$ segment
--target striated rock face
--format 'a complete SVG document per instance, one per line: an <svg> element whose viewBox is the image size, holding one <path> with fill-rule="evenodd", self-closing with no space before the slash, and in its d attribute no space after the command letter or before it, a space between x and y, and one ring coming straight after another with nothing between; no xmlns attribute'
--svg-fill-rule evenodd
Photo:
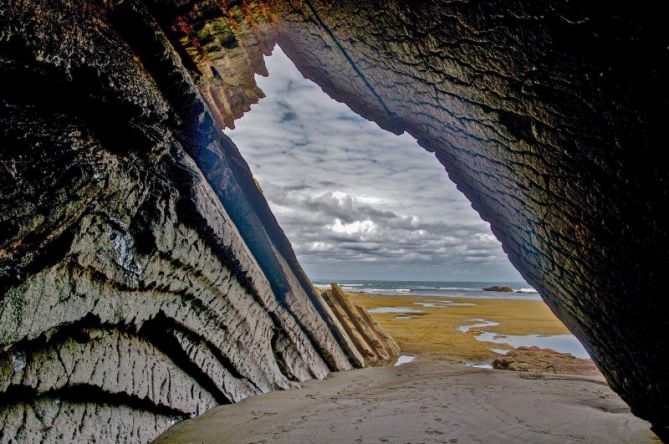
<svg viewBox="0 0 669 444"><path fill-rule="evenodd" d="M391 363L395 362L400 354L400 349L394 339L388 335L378 323L374 321L365 308L352 302L336 283L331 283L331 290L322 291L321 296L330 308L333 314L351 340L353 345L352 349L357 351L361 354L366 366L372 366Z"/></svg>
<svg viewBox="0 0 669 444"><path fill-rule="evenodd" d="M531 347L519 347L506 353L506 354L495 359L492 364L493 368L497 369L536 373L548 373L593 376L600 375L598 369L590 359L583 359L577 358L568 353L561 353L554 350L533 346Z"/></svg>
<svg viewBox="0 0 669 444"><path fill-rule="evenodd" d="M664 131L669 95L669 32L660 19L660 7L557 1L460 1L404 2L311 0L291 3L267 0L276 14L274 32L278 43L305 76L317 82L328 94L390 131L410 133L444 165L450 176L497 235L513 264L585 346L613 389L629 403L634 413L651 421L657 434L669 441L669 375L666 371L667 344L662 333L669 328L669 302L663 297L669 262L669 226L664 210L669 199L668 160Z"/></svg>
<svg viewBox="0 0 669 444"><path fill-rule="evenodd" d="M264 72L262 57L277 42L301 70L333 97L390 131L410 133L439 160L499 238L515 266L586 347L612 387L665 439L669 439L669 378L664 366L669 312L662 288L669 265L666 206L669 196L665 142L669 40L660 5L629 5L527 0L476 2L328 1L98 0L0 0L0 295L3 439L12 436L84 439L99 433L108 440L147 440L173 420L200 412L209 406L364 363L345 330L315 294L235 147L221 132L261 97L252 75Z"/></svg>
<svg viewBox="0 0 669 444"><path fill-rule="evenodd" d="M196 415L217 404L235 402L254 394L293 387L300 381L364 365L358 350L341 348L351 340L325 314L327 309L312 289L237 149L222 133L185 63L148 9L140 2L101 5L93 2L7 1L0 2L0 73L2 86L0 127L0 441L71 441L147 442L176 421Z"/></svg>

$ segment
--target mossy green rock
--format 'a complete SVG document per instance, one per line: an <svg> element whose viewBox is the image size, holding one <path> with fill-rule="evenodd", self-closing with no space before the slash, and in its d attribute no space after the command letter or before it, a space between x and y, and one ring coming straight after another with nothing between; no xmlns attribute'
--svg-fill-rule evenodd
<svg viewBox="0 0 669 444"><path fill-rule="evenodd" d="M483 288L484 291L497 292L511 292L515 291L510 287L506 286L493 286L489 287Z"/></svg>

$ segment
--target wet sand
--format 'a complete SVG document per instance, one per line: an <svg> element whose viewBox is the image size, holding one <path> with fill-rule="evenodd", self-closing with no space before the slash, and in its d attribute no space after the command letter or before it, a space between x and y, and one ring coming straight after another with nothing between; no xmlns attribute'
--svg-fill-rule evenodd
<svg viewBox="0 0 669 444"><path fill-rule="evenodd" d="M396 340L404 354L420 356L423 361L431 359L450 360L463 363L492 361L497 355L492 349L511 349L507 345L476 340L476 336L482 331L510 335L530 335L534 334L547 336L569 334L568 330L555 316L542 300L533 300L465 298L452 298L440 296L407 296L373 295L361 293L346 293L354 302L370 310L375 320ZM458 330L460 326L481 323L481 320L492 321L498 325L470 329L466 334ZM410 312L404 313L395 311L391 313L375 312L375 309L404 307L418 310L423 313Z"/></svg>
<svg viewBox="0 0 669 444"><path fill-rule="evenodd" d="M536 375L505 371L475 369L432 360L424 361L419 360L399 367L380 367L332 374L326 381L312 381L305 383L303 389L271 393L250 398L238 404L214 408L200 417L176 425L158 439L159 443L377 443L381 442L400 443L643 443L654 442L648 423L631 415L626 405L602 382L592 378L551 375Z"/></svg>
<svg viewBox="0 0 669 444"><path fill-rule="evenodd" d="M177 424L159 438L158 442L213 443L377 443L381 442L400 443L642 443L657 442L647 422L633 416L624 402L607 387L602 376L590 377L531 374L500 370L487 370L468 367L462 364L492 360L496 355L491 349L510 348L504 345L475 340L480 331L475 327L464 333L458 330L460 326L481 323L496 323L480 328L485 331L511 335L563 335L569 333L542 301L348 294L357 303L372 310L374 318L398 341L404 355L418 356L415 361L396 367L379 367L331 374L325 381L307 381L301 390L274 392L250 398L238 404L214 408L200 417ZM395 310L374 310L382 307L407 307L420 312L399 313Z"/></svg>

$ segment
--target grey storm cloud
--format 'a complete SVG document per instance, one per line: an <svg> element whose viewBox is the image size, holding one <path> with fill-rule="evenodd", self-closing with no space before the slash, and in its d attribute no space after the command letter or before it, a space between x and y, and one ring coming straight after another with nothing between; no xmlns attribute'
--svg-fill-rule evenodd
<svg viewBox="0 0 669 444"><path fill-rule="evenodd" d="M396 136L355 114L346 106L331 99L315 84L305 79L277 46L272 56L266 59L269 77L256 79L267 96L236 123L237 129L226 132L234 141L249 164L279 222L290 240L303 266L312 278L436 280L521 280L490 230L451 181L434 155L420 148L414 139L407 135Z"/></svg>

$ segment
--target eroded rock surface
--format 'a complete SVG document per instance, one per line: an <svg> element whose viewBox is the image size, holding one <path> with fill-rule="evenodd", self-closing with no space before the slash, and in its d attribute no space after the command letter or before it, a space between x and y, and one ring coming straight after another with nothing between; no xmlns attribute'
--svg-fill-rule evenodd
<svg viewBox="0 0 669 444"><path fill-rule="evenodd" d="M561 353L554 350L533 346L531 347L519 347L513 350L508 351L505 355L498 357L493 361L492 366L496 369L517 371L535 373L543 373L566 374L593 376L601 375L597 368L591 360L578 358L569 353Z"/></svg>
<svg viewBox="0 0 669 444"><path fill-rule="evenodd" d="M3 90L0 105L0 232L0 376L0 441L149 441L175 421L200 414L216 404L236 402L252 394L293 387L300 381L363 365L360 355L339 345L347 341L346 332L332 325L263 198L235 146L221 132L191 74L150 10L141 2L98 4L93 2L3 1L0 5L0 75Z"/></svg>
<svg viewBox="0 0 669 444"><path fill-rule="evenodd" d="M528 0L477 2L286 1L276 0L238 2L162 0L92 1L0 0L1 145L0 182L0 338L4 392L2 400L5 434L33 437L55 432L85 440L99 418L111 418L98 428L109 439L130 436L141 441L173 420L197 413L215 402L226 402L363 362L312 290L235 146L219 132L262 96L253 81L253 73L263 73L262 57L277 42L302 72L355 111L394 132L407 131L436 156L501 241L512 262L585 346L611 385L665 439L669 439L669 391L664 334L669 327L668 302L662 296L669 264L666 207L669 196L665 142L669 40L660 4L630 5ZM133 362L114 385L95 375L120 362L112 344ZM173 402L169 389L172 379L189 394ZM55 376L46 372L49 352L61 357Z"/></svg>
<svg viewBox="0 0 669 444"><path fill-rule="evenodd" d="M365 308L352 302L336 283L331 283L331 289L322 290L321 296L332 311L333 315L351 340L353 344L351 348L361 354L366 366L372 366L391 363L395 362L400 354L400 347L371 316Z"/></svg>
<svg viewBox="0 0 669 444"><path fill-rule="evenodd" d="M464 1L404 2L312 0L298 3L269 2L277 12L274 32L278 43L305 76L314 80L330 95L390 131L410 133L444 165L449 174L502 243L513 264L585 346L613 389L629 403L634 413L651 421L657 433L669 441L669 377L666 371L667 344L663 334L669 327L669 304L663 296L669 261L669 227L664 210L669 199L668 162L664 132L669 96L669 32L660 19L660 6L593 2L533 1Z"/></svg>

